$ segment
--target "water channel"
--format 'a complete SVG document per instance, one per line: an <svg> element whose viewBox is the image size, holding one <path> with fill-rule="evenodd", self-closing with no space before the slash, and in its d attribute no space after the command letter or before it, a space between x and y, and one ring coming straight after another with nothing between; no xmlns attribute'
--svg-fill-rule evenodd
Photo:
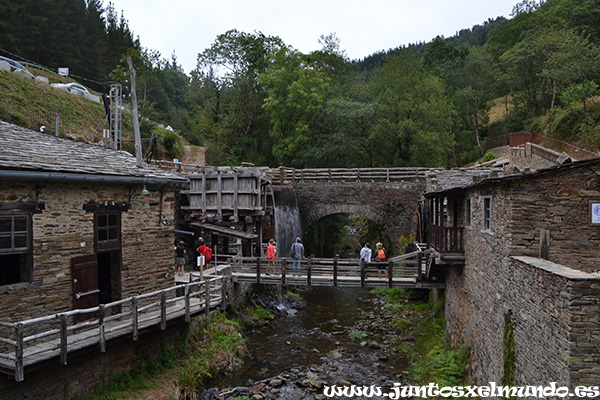
<svg viewBox="0 0 600 400"><path fill-rule="evenodd" d="M313 287L297 291L304 301L304 306L299 309L287 308L283 316L277 317L272 323L255 329L247 335L248 354L242 367L234 372L214 380L208 387L216 387L222 391L228 388L256 386L257 382L265 382L263 397L253 397L254 393L250 391L248 398L307 399L323 398L323 385L344 384L389 387L400 380L405 369L407 361L391 352L385 342L386 325L379 315L383 303L367 290L358 288ZM198 397L204 399L228 398L213 396L206 392ZM273 381L277 383L278 388L269 388ZM212 395L216 394L218 390L212 389ZM288 307L279 303L280 308Z"/></svg>

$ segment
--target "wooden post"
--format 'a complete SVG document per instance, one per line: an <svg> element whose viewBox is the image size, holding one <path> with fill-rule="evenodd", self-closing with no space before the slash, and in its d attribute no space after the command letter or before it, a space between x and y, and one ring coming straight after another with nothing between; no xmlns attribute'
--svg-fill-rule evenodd
<svg viewBox="0 0 600 400"><path fill-rule="evenodd" d="M99 304L99 337L100 351L104 353L105 352L106 352L105 329L105 320L104 322L105 314L105 305L101 304L100 306Z"/></svg>
<svg viewBox="0 0 600 400"><path fill-rule="evenodd" d="M136 89L136 72L132 64L131 57L127 54L127 62L129 67L131 82L131 86L132 108L132 115L135 144L136 162L136 166L141 168L143 166L141 138L139 124L138 109Z"/></svg>
<svg viewBox="0 0 600 400"><path fill-rule="evenodd" d="M162 290L161 295L161 305L160 303L161 309L161 330L165 330L166 328L166 292Z"/></svg>
<svg viewBox="0 0 600 400"><path fill-rule="evenodd" d="M222 285L221 290L221 311L225 311L226 309L226 298L227 294L228 278L225 276L223 276L221 282Z"/></svg>
<svg viewBox="0 0 600 400"><path fill-rule="evenodd" d="M198 264L200 271L200 281L201 283L204 279L203 278L203 271L205 260L204 256L199 256L198 259Z"/></svg>
<svg viewBox="0 0 600 400"><path fill-rule="evenodd" d="M388 284L389 288L392 288L393 286L393 262L390 260L388 263Z"/></svg>
<svg viewBox="0 0 600 400"><path fill-rule="evenodd" d="M222 184L222 177L221 172L218 168L217 171L217 191L218 221L222 221L223 217L222 204L222 193L223 189Z"/></svg>
<svg viewBox="0 0 600 400"><path fill-rule="evenodd" d="M59 315L60 321L60 341L61 355L60 353L61 360L61 364L67 365L67 334L68 336L67 329L67 317L64 313Z"/></svg>
<svg viewBox="0 0 600 400"><path fill-rule="evenodd" d="M234 222L238 222L238 171L234 171L234 184L233 205L234 211L233 209Z"/></svg>
<svg viewBox="0 0 600 400"><path fill-rule="evenodd" d="M190 321L190 289L191 289L190 285L185 285L185 293L184 291L185 299L185 322L189 323Z"/></svg>
<svg viewBox="0 0 600 400"><path fill-rule="evenodd" d="M422 280L423 259L422 252L419 252L417 255L417 268L418 266L417 275L417 280L420 281Z"/></svg>
<svg viewBox="0 0 600 400"><path fill-rule="evenodd" d="M15 336L16 341L15 352L15 381L20 382L24 380L24 364L23 360L24 346L24 329L23 324L19 322L15 327Z"/></svg>
<svg viewBox="0 0 600 400"><path fill-rule="evenodd" d="M210 311L210 282L208 279L205 283L205 314L208 315L209 315Z"/></svg>
<svg viewBox="0 0 600 400"><path fill-rule="evenodd" d="M307 285L310 286L311 284L311 278L312 262L312 258L315 256L313 255L312 255L308 258L307 263Z"/></svg>
<svg viewBox="0 0 600 400"><path fill-rule="evenodd" d="M360 267L361 277L360 282L361 280L361 287L365 287L365 277L366 273L365 266L365 260L361 258L361 263Z"/></svg>
<svg viewBox="0 0 600 400"><path fill-rule="evenodd" d="M133 340L136 341L138 340L138 301L137 297L133 296L131 302L132 300L132 311L131 309L132 317L132 330Z"/></svg>
<svg viewBox="0 0 600 400"><path fill-rule="evenodd" d="M286 274L287 258L283 258L282 261L282 272L281 281L282 285L285 285L286 283Z"/></svg>
<svg viewBox="0 0 600 400"><path fill-rule="evenodd" d="M541 229L540 232L540 241L539 258L544 259L548 259L550 240L550 231L548 230Z"/></svg>
<svg viewBox="0 0 600 400"><path fill-rule="evenodd" d="M256 283L259 284L261 283L261 261L260 256L258 256L256 262Z"/></svg>
<svg viewBox="0 0 600 400"><path fill-rule="evenodd" d="M206 171L203 170L202 173L202 212L205 213L207 209L207 202L206 189L205 191L206 185Z"/></svg>
<svg viewBox="0 0 600 400"><path fill-rule="evenodd" d="M337 286L338 282L338 255L336 255L333 259L333 286Z"/></svg>

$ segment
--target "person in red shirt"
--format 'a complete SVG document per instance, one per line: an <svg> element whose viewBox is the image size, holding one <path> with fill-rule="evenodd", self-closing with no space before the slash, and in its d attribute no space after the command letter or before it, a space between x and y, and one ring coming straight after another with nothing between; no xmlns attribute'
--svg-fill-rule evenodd
<svg viewBox="0 0 600 400"><path fill-rule="evenodd" d="M274 261L276 254L276 249L274 245L274 240L270 238L268 246L266 257L268 261L266 272L268 275L271 268L274 274L275 272L275 261Z"/></svg>
<svg viewBox="0 0 600 400"><path fill-rule="evenodd" d="M210 247L206 246L205 242L202 242L200 246L197 249L198 253L203 256L205 257L205 269L211 268L210 267L210 263L212 256L212 250Z"/></svg>

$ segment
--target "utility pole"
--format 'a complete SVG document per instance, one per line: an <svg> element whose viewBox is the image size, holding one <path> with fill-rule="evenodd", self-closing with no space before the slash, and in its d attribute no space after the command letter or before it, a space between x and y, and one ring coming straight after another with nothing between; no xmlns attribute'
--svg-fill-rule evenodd
<svg viewBox="0 0 600 400"><path fill-rule="evenodd" d="M132 64L131 57L127 54L127 62L129 67L131 80L132 113L135 142L136 163L137 167L143 167L142 156L142 152L141 139L139 125L138 109L137 104L136 85L135 80L136 76L136 72Z"/></svg>

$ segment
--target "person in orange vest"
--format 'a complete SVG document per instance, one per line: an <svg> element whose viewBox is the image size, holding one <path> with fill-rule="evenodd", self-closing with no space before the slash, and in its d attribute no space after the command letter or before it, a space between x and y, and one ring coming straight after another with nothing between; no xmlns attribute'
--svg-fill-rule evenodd
<svg viewBox="0 0 600 400"><path fill-rule="evenodd" d="M382 269L385 273L386 277L388 277L388 275L387 266L385 262L387 259L387 253L381 242L378 242L376 245L375 258L378 263L379 261L378 268L378 277L381 278L381 275Z"/></svg>

